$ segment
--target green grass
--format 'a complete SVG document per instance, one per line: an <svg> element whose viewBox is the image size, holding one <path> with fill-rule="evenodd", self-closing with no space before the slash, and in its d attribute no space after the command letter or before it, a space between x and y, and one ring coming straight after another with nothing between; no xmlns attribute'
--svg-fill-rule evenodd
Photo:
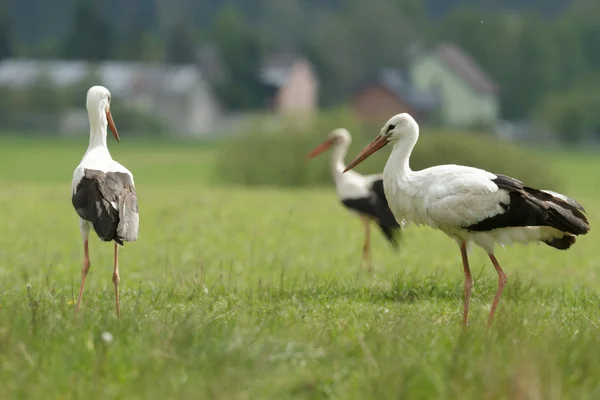
<svg viewBox="0 0 600 400"><path fill-rule="evenodd" d="M483 328L496 283L496 274L482 251L472 251L471 264L476 279L471 309L472 327L466 334L462 330L462 270L457 246L443 234L424 228L408 228L400 251L394 255L377 231L373 233L374 276L361 271L359 262L363 233L360 222L339 206L332 189L305 190L217 187L209 185L213 148L199 145L128 141L124 136L122 144L110 143L113 155L136 173L142 228L139 240L121 250L122 319L115 319L112 282L112 246L95 238L90 242L92 263L80 317L74 320L74 298L79 285L82 251L76 216L70 204L70 177L87 144L85 140L55 141L36 139L0 140L0 214L3 223L0 238L0 398L237 399L369 399L597 399L600 395L600 252L593 231L565 253L543 246L517 246L496 253L510 279L490 334ZM600 164L592 155L556 154L555 159L569 192L587 207L593 227L600 221L600 187L594 184ZM102 340L102 332L110 332L114 339L110 344Z"/></svg>

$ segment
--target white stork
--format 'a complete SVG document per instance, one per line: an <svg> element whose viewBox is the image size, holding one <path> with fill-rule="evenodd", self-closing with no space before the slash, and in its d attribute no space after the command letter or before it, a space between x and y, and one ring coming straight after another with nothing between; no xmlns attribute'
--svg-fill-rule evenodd
<svg viewBox="0 0 600 400"><path fill-rule="evenodd" d="M363 222L365 229L365 240L363 248L362 262L367 264L369 270L371 270L370 241L370 222L375 221L394 250L398 248L398 235L401 231L401 227L395 219L387 203L383 188L383 182L381 174L364 176L353 171L344 174L344 160L351 142L351 136L346 129L340 128L330 132L325 141L310 152L306 159L310 160L333 146L330 169L337 190L337 195L342 204L351 211L357 213Z"/></svg>
<svg viewBox="0 0 600 400"><path fill-rule="evenodd" d="M117 316L120 316L120 309L118 285L120 281L118 263L118 245L123 245L124 241L133 242L138 238L139 223L138 206L133 178L130 171L112 159L107 146L107 124L116 140L120 141L110 110L111 95L109 91L101 86L95 86L88 89L86 105L90 124L90 137L88 149L73 174L72 187L72 204L79 217L80 232L84 245L84 259L81 282L76 309L76 315L79 311L85 281L90 265L88 245L88 236L92 226L102 241L114 241L114 268L112 280L115 288L116 306Z"/></svg>
<svg viewBox="0 0 600 400"><path fill-rule="evenodd" d="M409 157L419 137L419 126L409 114L404 113L393 116L383 127L379 135L359 153L345 170L350 170L389 142L394 145L383 172L384 190L396 219L403 218L418 225L426 225L444 232L459 243L463 263L465 279L463 324L467 327L469 304L473 282L467 258L467 250L472 242L486 251L499 276L498 285L488 318L488 328L491 324L507 278L494 255L494 244L506 245L513 243L541 242L560 250L566 250L575 243L576 236L586 234L590 229L583 207L573 199L555 192L530 188L514 178L471 167L455 165L441 165L414 172L409 168Z"/></svg>

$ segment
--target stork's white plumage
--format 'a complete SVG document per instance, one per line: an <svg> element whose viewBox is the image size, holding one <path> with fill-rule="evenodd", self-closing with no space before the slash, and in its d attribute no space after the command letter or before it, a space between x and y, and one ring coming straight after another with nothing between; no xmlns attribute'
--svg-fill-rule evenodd
<svg viewBox="0 0 600 400"><path fill-rule="evenodd" d="M467 247L472 243L484 249L488 254L499 276L498 288L488 318L488 327L491 322L507 279L494 255L494 244L506 245L513 243L542 242L552 247L563 250L575 243L576 236L586 234L590 229L583 207L573 199L555 192L530 188L516 179L475 168L456 165L445 165L428 168L420 171L411 171L409 164L410 155L418 139L419 131L417 123L410 115L403 113L394 116L385 124L380 133L345 169L349 170L390 142L394 145L383 172L384 188L391 209L397 220L404 219L419 225L426 225L442 231L457 241L460 246L465 276L464 325L468 324L468 311L473 281L471 276L467 255Z"/></svg>
<svg viewBox="0 0 600 400"><path fill-rule="evenodd" d="M116 140L120 141L110 110L110 92L102 86L95 86L88 89L86 105L90 124L90 137L88 149L73 174L72 187L72 203L79 217L80 232L84 245L84 263L82 271L82 277L76 309L78 314L86 277L90 267L88 239L91 226L102 241L114 241L114 261L113 282L115 290L117 316L120 316L120 309L118 285L120 281L118 263L118 245L123 245L124 241L137 241L139 226L138 206L133 177L129 170L111 158L107 145L107 125L111 130Z"/></svg>
<svg viewBox="0 0 600 400"><path fill-rule="evenodd" d="M401 227L395 219L387 203L383 189L382 174L370 175L362 175L353 171L344 174L345 165L344 160L351 142L351 136L346 129L340 128L330 132L325 141L315 148L308 154L307 159L311 159L333 147L330 167L332 177L334 181L338 198L347 209L359 215L365 227L365 240L363 251L362 261L367 263L368 269L371 270L370 243L370 222L375 220L388 241L395 250L398 246L398 235L401 231Z"/></svg>

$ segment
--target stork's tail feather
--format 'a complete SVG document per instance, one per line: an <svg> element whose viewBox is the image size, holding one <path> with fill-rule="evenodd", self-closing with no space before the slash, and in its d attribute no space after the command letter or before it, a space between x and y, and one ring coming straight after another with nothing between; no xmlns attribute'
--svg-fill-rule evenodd
<svg viewBox="0 0 600 400"><path fill-rule="evenodd" d="M401 239L402 231L401 227L399 225L395 226L384 225L378 222L378 224L382 232L393 249L396 251L399 249L399 240Z"/></svg>
<svg viewBox="0 0 600 400"><path fill-rule="evenodd" d="M117 230L117 234L121 240L129 242L134 242L138 239L139 225L139 221L138 204L135 189L130 185L127 192L120 197L119 210L120 221Z"/></svg>
<svg viewBox="0 0 600 400"><path fill-rule="evenodd" d="M576 241L576 237L571 235L566 235L560 238L554 238L546 240L543 240L543 244L544 243L549 246L560 250L566 250L570 248Z"/></svg>
<svg viewBox="0 0 600 400"><path fill-rule="evenodd" d="M583 207L578 202L571 198L555 192L525 188L526 192L541 202L543 206L547 207L547 223L554 228L567 234L562 236L544 240L541 241L551 247L561 250L569 249L576 241L576 236L585 234L589 232L590 226Z"/></svg>
<svg viewBox="0 0 600 400"><path fill-rule="evenodd" d="M540 202L540 205L547 209L547 225L566 233L570 234L554 240L565 240L563 247L568 243L570 244L564 248L570 247L575 241L574 235L583 235L589 232L590 228L589 222L581 205L572 199L558 193L533 189L525 187L525 191ZM569 235L573 239L568 239Z"/></svg>
<svg viewBox="0 0 600 400"><path fill-rule="evenodd" d="M485 219L470 226L466 229L474 231L487 231L500 228L517 227L548 227L555 228L550 230L546 228L543 235L537 239L552 247L563 250L567 249L575 243L575 237L589 232L590 226L583 207L575 200L562 194L546 190L540 190L525 186L519 180L503 175L496 175L496 178L492 180L499 188L508 192L510 196L509 204L499 203L506 211Z"/></svg>

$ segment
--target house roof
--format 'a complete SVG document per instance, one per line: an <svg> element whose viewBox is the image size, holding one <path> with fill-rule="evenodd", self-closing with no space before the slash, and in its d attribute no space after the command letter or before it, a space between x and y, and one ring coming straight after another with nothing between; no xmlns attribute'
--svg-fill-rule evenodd
<svg viewBox="0 0 600 400"><path fill-rule="evenodd" d="M421 90L410 84L401 70L390 68L382 68L370 79L364 84L371 84L375 83L384 87L416 111L430 111L436 108L439 103L437 96L430 92Z"/></svg>
<svg viewBox="0 0 600 400"><path fill-rule="evenodd" d="M98 76L101 84L107 86L115 96L125 96L137 92L142 86L146 89L174 93L186 93L193 84L202 79L199 69L193 64L179 65L167 65L152 63L109 61L93 64L83 61L49 60L15 59L8 59L0 62L0 85L16 88L23 88L35 83L41 76L47 76L56 86L69 86L79 83L88 76L90 72Z"/></svg>
<svg viewBox="0 0 600 400"><path fill-rule="evenodd" d="M496 93L498 89L497 85L493 81L481 67L465 52L458 46L452 43L439 43L434 51L437 56L443 62L455 73L476 91L483 93Z"/></svg>

